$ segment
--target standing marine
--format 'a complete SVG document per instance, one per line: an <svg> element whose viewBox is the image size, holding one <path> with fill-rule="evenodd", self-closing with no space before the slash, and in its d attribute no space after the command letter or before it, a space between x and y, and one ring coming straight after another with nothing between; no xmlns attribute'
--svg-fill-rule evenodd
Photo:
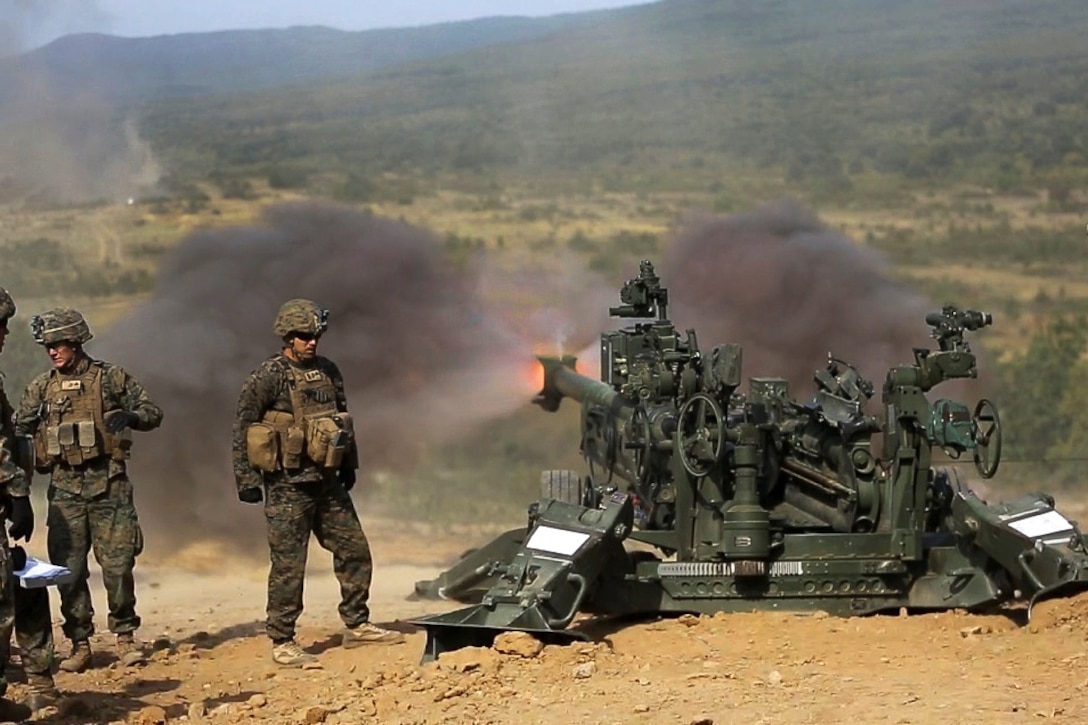
<svg viewBox="0 0 1088 725"><path fill-rule="evenodd" d="M50 474L47 544L52 563L68 567L74 575L71 583L59 585L64 633L72 643L70 653L59 665L64 671L79 672L91 666L90 638L94 632L92 602L88 584L88 555L92 548L100 566L109 607L108 628L116 637L117 658L128 667L146 661L142 647L133 635L142 622L137 614L133 569L144 544L126 466L131 446L131 430L148 431L160 426L164 413L150 398L141 384L122 367L90 357L83 347L93 336L81 312L67 308L55 308L31 318L33 340L45 348L53 368L30 381L15 415L15 434L33 437L36 470Z"/></svg>
<svg viewBox="0 0 1088 725"><path fill-rule="evenodd" d="M3 387L3 378L0 374L0 497L5 515L12 522L7 530L0 526L0 580L0 666L8 662L13 627L22 654L21 658L29 690L27 705L36 712L52 704L58 695L51 671L54 650L50 606L46 587L24 589L12 573L22 567L12 561L23 551L19 548L9 549L8 539L30 541L34 528L34 514L29 496L32 471L27 448L17 444L12 423L14 411ZM9 332L9 322L17 312L14 301L6 289L0 288L0 353ZM4 695L8 683L0 667L0 698Z"/></svg>
<svg viewBox="0 0 1088 725"><path fill-rule="evenodd" d="M368 603L372 572L371 551L349 493L356 480L358 455L341 372L331 360L317 355L318 341L327 328L328 312L309 300L295 299L282 304L272 330L282 341L281 352L265 360L243 383L233 427L233 465L238 497L243 503L264 504L270 557L268 584L266 631L272 643L272 661L284 666L301 666L316 659L295 643L295 625L303 610L304 575L311 532L323 548L332 553L334 573L341 587L340 616L345 626L341 642L345 649L371 643L390 644L404 641L403 634L370 624Z"/></svg>

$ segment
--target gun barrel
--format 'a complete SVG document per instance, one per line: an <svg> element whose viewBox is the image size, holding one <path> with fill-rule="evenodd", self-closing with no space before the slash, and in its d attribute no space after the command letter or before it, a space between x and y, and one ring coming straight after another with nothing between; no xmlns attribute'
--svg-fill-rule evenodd
<svg viewBox="0 0 1088 725"><path fill-rule="evenodd" d="M565 356L561 358L538 356L538 360L544 369L544 381L542 389L534 398L533 402L549 412L555 412L563 398L570 398L579 402L589 402L609 408L622 418L628 417L632 408L632 404L608 384L578 373L575 368L576 360L575 356Z"/></svg>

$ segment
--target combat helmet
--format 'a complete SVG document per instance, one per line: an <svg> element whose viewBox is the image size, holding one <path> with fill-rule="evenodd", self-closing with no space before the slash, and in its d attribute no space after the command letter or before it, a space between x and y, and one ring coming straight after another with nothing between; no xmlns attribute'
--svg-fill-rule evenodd
<svg viewBox="0 0 1088 725"><path fill-rule="evenodd" d="M292 299L282 305L276 317L273 329L274 333L281 337L286 337L294 333L306 333L320 336L327 328L329 312L312 301L304 299Z"/></svg>
<svg viewBox="0 0 1088 725"><path fill-rule="evenodd" d="M0 322L5 322L14 316L16 312L16 307L13 299L9 292L4 288L0 288Z"/></svg>
<svg viewBox="0 0 1088 725"><path fill-rule="evenodd" d="M83 344L90 340L93 336L85 319L79 311L69 308L54 308L32 317L30 321L31 330L34 341L42 346L65 341L79 344Z"/></svg>

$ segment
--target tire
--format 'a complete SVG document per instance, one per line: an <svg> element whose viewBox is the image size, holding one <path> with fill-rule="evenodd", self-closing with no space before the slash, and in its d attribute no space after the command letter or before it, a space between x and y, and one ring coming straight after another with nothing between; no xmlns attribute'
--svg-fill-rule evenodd
<svg viewBox="0 0 1088 725"><path fill-rule="evenodd" d="M540 483L541 498L554 499L566 503L583 506L585 490L585 485L583 479L575 470L546 470L541 472Z"/></svg>

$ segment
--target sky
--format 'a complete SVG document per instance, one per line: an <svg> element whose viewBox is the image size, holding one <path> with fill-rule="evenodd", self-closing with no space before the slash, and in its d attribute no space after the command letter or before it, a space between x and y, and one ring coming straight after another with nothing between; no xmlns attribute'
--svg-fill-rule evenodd
<svg viewBox="0 0 1088 725"><path fill-rule="evenodd" d="M347 30L416 26L487 17L512 15L536 17L641 4L650 0L415 0L411 3L392 0L0 0L0 36L6 36L10 43L17 41L23 50L40 46L64 34L80 32L99 32L128 37L235 29L281 28L297 25L321 25Z"/></svg>

